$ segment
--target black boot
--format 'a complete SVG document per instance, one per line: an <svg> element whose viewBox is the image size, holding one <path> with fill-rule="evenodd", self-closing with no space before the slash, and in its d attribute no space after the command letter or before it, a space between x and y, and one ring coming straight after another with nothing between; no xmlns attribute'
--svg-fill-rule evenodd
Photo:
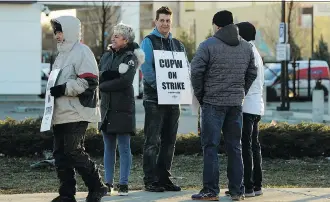
<svg viewBox="0 0 330 202"><path fill-rule="evenodd" d="M101 177L99 173L99 170L94 163L90 161L90 164L85 167L76 168L78 172L82 177L83 180L88 188L89 193L86 199L86 202L97 202L101 201L101 198L106 195L108 191L108 187L103 183Z"/></svg>
<svg viewBox="0 0 330 202"><path fill-rule="evenodd" d="M74 196L70 197L64 196L59 196L55 198L50 202L77 202Z"/></svg>
<svg viewBox="0 0 330 202"><path fill-rule="evenodd" d="M102 197L103 197L107 194L108 188L107 186L104 186L97 189L94 189L93 192L89 192L87 198L86 197L86 202L101 202Z"/></svg>
<svg viewBox="0 0 330 202"><path fill-rule="evenodd" d="M58 178L60 182L59 193L60 196L69 196L68 198L75 195L76 193L76 187L75 172L73 168L58 168L56 169Z"/></svg>
<svg viewBox="0 0 330 202"><path fill-rule="evenodd" d="M168 177L167 179L163 179L159 182L162 187L164 187L165 191L181 191L181 187L178 187L180 186L174 184Z"/></svg>

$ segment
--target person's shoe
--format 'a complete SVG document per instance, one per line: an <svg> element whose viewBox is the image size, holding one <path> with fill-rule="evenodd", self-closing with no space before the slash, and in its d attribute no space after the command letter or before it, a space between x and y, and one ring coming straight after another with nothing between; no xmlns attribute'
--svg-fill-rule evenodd
<svg viewBox="0 0 330 202"><path fill-rule="evenodd" d="M86 197L86 202L101 202L102 197L107 195L108 188L107 186L103 186L97 189L92 192L89 192L87 198Z"/></svg>
<svg viewBox="0 0 330 202"><path fill-rule="evenodd" d="M231 195L230 191L225 191L225 195L227 196L231 196Z"/></svg>
<svg viewBox="0 0 330 202"><path fill-rule="evenodd" d="M254 190L255 196L259 196L263 195L263 192L261 187L254 187Z"/></svg>
<svg viewBox="0 0 330 202"><path fill-rule="evenodd" d="M245 196L243 195L231 195L231 200L234 201L240 201L245 199Z"/></svg>
<svg viewBox="0 0 330 202"><path fill-rule="evenodd" d="M118 184L117 188L118 186L118 195L121 196L127 196L128 194L128 185L122 185Z"/></svg>
<svg viewBox="0 0 330 202"><path fill-rule="evenodd" d="M145 191L152 192L164 192L165 190L165 188L161 186L157 183L153 183L151 184L145 185Z"/></svg>
<svg viewBox="0 0 330 202"><path fill-rule="evenodd" d="M108 186L107 195L110 196L111 196L111 195L113 192L114 188L113 184L106 183L107 188Z"/></svg>
<svg viewBox="0 0 330 202"><path fill-rule="evenodd" d="M195 194L191 196L192 200L196 200L213 201L219 201L219 196L212 192L208 190L203 188L198 194Z"/></svg>
<svg viewBox="0 0 330 202"><path fill-rule="evenodd" d="M62 196L58 196L51 201L52 202L77 202L74 196L72 197Z"/></svg>
<svg viewBox="0 0 330 202"><path fill-rule="evenodd" d="M165 191L181 191L181 187L178 187L180 186L174 184L169 178L165 178L165 179L159 181L160 186L164 187Z"/></svg>
<svg viewBox="0 0 330 202"><path fill-rule="evenodd" d="M252 189L248 190L245 190L245 195L244 193L245 197L255 197L256 196L254 190Z"/></svg>
<svg viewBox="0 0 330 202"><path fill-rule="evenodd" d="M165 191L181 191L181 187L174 184L165 184L161 186L164 187Z"/></svg>
<svg viewBox="0 0 330 202"><path fill-rule="evenodd" d="M171 180L168 180L164 182L159 182L160 186L163 187L164 187L165 191L181 191L181 187L178 186L174 184Z"/></svg>

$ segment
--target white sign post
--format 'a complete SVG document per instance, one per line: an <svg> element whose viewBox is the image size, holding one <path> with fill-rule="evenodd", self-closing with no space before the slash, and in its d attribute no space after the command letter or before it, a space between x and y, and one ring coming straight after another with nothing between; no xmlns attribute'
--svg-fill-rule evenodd
<svg viewBox="0 0 330 202"><path fill-rule="evenodd" d="M287 43L288 41L288 33L287 24L282 22L281 22L279 26L279 43Z"/></svg>
<svg viewBox="0 0 330 202"><path fill-rule="evenodd" d="M279 61L286 61L290 60L290 44L277 44L276 49L276 60Z"/></svg>
<svg viewBox="0 0 330 202"><path fill-rule="evenodd" d="M41 125L40 131L42 132L50 130L51 126L52 119L53 115L54 105L54 98L50 93L50 88L54 86L56 82L60 69L56 69L52 71L51 72L48 80L45 98L45 104L44 113Z"/></svg>
<svg viewBox="0 0 330 202"><path fill-rule="evenodd" d="M188 62L184 52L177 52L158 50L154 50L154 54L156 74L157 87L158 97L158 104L168 105L173 104L192 104L192 91L189 71L188 66Z"/></svg>

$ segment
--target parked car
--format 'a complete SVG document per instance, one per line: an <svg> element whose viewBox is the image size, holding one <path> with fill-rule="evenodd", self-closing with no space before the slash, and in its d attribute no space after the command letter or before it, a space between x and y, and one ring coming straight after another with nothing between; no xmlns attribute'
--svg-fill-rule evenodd
<svg viewBox="0 0 330 202"><path fill-rule="evenodd" d="M281 96L281 63L265 63L265 70L264 74L265 78L265 85L267 88L267 100L275 100ZM317 80L320 80L323 88L325 97L327 97L330 89L329 84L330 86L330 75L328 63L326 61L318 60L311 60L310 65L311 65L311 69L310 92L312 92L316 84ZM309 60L302 60L300 61L296 61L296 82L295 80L296 95L299 95L299 98L308 98L308 70ZM294 77L292 63L291 61L288 65L289 84L288 82L289 90L289 97L293 97L294 93L293 92L293 79Z"/></svg>

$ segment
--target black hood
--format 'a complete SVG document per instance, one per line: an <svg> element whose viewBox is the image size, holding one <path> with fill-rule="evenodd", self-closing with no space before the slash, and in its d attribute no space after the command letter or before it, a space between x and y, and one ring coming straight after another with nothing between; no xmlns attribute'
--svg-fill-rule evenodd
<svg viewBox="0 0 330 202"><path fill-rule="evenodd" d="M240 38L237 26L233 24L231 24L224 27L223 27L215 33L214 37L215 37L219 39L225 43L230 46L235 46L239 45Z"/></svg>

